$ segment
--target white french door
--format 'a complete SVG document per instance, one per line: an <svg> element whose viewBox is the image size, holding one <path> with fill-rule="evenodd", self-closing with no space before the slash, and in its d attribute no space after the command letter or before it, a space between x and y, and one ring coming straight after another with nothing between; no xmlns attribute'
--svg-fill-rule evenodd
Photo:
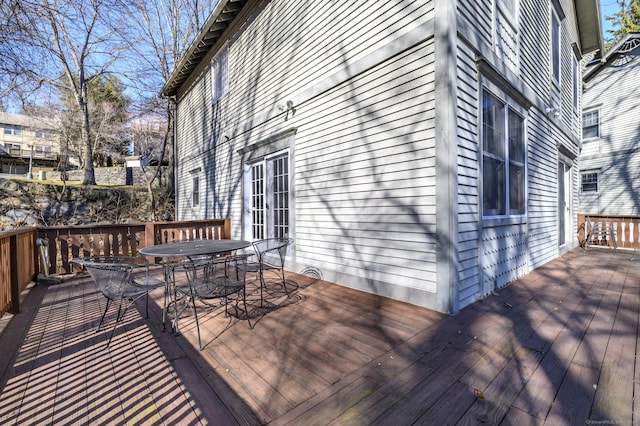
<svg viewBox="0 0 640 426"><path fill-rule="evenodd" d="M285 238L290 236L290 208L289 171L289 158L287 153L265 158L259 161L248 164L246 169L245 182L246 193L244 199L244 210L245 238L256 240L267 238Z"/></svg>

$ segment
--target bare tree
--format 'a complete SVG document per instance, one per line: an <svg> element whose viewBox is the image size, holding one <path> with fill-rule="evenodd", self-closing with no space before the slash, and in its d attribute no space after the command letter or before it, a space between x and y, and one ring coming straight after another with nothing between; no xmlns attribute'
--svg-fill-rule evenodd
<svg viewBox="0 0 640 426"><path fill-rule="evenodd" d="M147 177L149 194L154 209L155 203L151 187L167 158L172 162L174 117L174 105L170 99L158 99L159 92L170 76L174 66L181 58L200 29L200 23L204 21L215 5L215 1L198 3L198 0L125 0L130 11L131 28L135 29L135 34L127 38L130 42L129 51L132 55L128 59L129 67L135 70L131 88L138 93L139 106L138 116L163 116L165 128L160 139L160 146L153 150L158 167ZM173 178L168 179L170 189L173 189ZM159 143L155 135L154 144Z"/></svg>
<svg viewBox="0 0 640 426"><path fill-rule="evenodd" d="M0 40L4 75L0 82L4 90L18 95L23 100L30 99L48 87L70 92L81 113L80 130L84 173L83 184L95 184L90 122L90 105L88 95L88 84L94 79L106 73L119 57L123 47L118 33L114 29L122 22L120 5L114 0L0 0L0 26L3 30Z"/></svg>
<svg viewBox="0 0 640 426"><path fill-rule="evenodd" d="M165 163L165 158L170 161L172 157L170 152L165 156L167 149L167 137L166 118L164 115L160 115L147 112L130 120L129 133L134 154L140 156L141 162L142 175L145 181L151 207L152 220L157 220L156 213L156 198L153 189L153 184L156 179L160 177L162 167ZM151 112L154 108L148 108Z"/></svg>

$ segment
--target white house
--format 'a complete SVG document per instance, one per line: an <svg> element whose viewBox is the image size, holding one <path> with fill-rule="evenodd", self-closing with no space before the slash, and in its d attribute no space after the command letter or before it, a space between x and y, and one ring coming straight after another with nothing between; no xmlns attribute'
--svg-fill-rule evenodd
<svg viewBox="0 0 640 426"><path fill-rule="evenodd" d="M583 54L601 50L600 15L597 0L427 0L405 1L221 0L161 92L177 102L176 147L177 219L182 220L230 216L235 237L252 240L270 236L294 237L288 268L296 272L311 271L335 283L453 313L577 245L575 217L578 192L577 158L581 139L581 84L579 64Z"/></svg>
<svg viewBox="0 0 640 426"><path fill-rule="evenodd" d="M605 54L603 61L594 61L586 70L584 77L583 116L583 138L580 159L581 180L580 187L580 212L586 214L623 215L640 215L640 32L627 35Z"/></svg>

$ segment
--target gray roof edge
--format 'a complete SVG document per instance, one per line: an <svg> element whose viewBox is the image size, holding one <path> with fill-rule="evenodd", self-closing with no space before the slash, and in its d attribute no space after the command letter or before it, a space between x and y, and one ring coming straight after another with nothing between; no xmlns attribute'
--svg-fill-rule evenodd
<svg viewBox="0 0 640 426"><path fill-rule="evenodd" d="M160 97L169 97L173 95L177 89L173 89L173 93L171 93L171 87L197 48L199 44L204 38L216 21L221 15L229 0L218 0L216 5L197 35L189 46L185 53L177 64L175 65L171 74L163 86L160 92Z"/></svg>
<svg viewBox="0 0 640 426"><path fill-rule="evenodd" d="M609 61L614 55L618 54L620 49L629 41L633 39L637 39L640 40L640 32L635 32L631 33L628 33L603 55L599 62L593 65L584 72L583 81L587 81L591 78L601 69L606 66Z"/></svg>
<svg viewBox="0 0 640 426"><path fill-rule="evenodd" d="M16 125L28 128L42 130L53 130L58 129L54 120L46 117L40 117L21 114L17 114L0 111L0 124Z"/></svg>

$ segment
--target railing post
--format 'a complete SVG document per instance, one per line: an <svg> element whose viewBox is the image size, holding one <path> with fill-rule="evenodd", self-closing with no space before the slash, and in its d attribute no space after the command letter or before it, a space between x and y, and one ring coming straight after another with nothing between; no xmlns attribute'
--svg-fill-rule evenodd
<svg viewBox="0 0 640 426"><path fill-rule="evenodd" d="M11 305L8 312L12 314L18 314L20 311L20 289L18 264L17 235L12 235L10 238L10 259L11 281Z"/></svg>
<svg viewBox="0 0 640 426"><path fill-rule="evenodd" d="M221 238L226 239L231 239L231 219L229 218L225 218L224 221L224 236Z"/></svg>
<svg viewBox="0 0 640 426"><path fill-rule="evenodd" d="M155 245L155 227L156 223L154 222L147 222L145 225L145 229L144 246L147 247Z"/></svg>

